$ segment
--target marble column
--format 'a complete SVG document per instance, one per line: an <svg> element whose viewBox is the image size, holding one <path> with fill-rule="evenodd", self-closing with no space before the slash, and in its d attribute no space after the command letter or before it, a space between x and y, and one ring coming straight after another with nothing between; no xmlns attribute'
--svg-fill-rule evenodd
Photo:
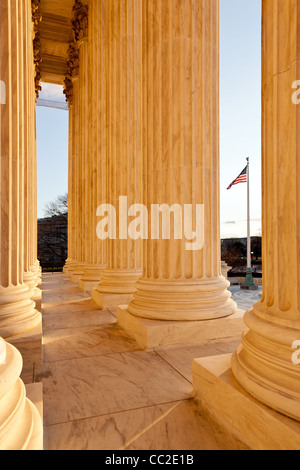
<svg viewBox="0 0 300 470"><path fill-rule="evenodd" d="M24 384L20 379L20 375L23 363L20 353L11 345L4 342L0 337L0 356L6 356L5 363L0 362L0 450L43 450L43 428L42 421L37 409L30 400L26 397L26 392ZM27 3L27 1L21 0L17 3ZM0 12L4 9L0 5ZM7 2L12 4L11 0Z"/></svg>
<svg viewBox="0 0 300 470"><path fill-rule="evenodd" d="M140 204L142 199L142 157L141 130L142 98L142 35L141 22L142 4L141 0L107 0L105 4L107 9L107 89L107 198L106 203L111 204L116 210L116 239L107 239L106 252L106 268L102 275L101 281L97 288L93 290L92 295L94 301L101 309L116 306L130 301L135 290L135 284L142 272L142 261L141 240L132 240L128 236L126 223L124 229L120 226L119 217L124 214L126 222L129 207L136 203ZM119 197L127 197L128 208L119 209Z"/></svg>
<svg viewBox="0 0 300 470"><path fill-rule="evenodd" d="M75 157L74 153L76 136L74 127L76 118L76 109L74 109L74 84L73 86L73 96L71 102L69 100L69 146L68 169L68 258L66 261L63 272L67 277L71 277L71 275L75 268L76 264L75 254L74 249L74 234L76 225L75 210L74 206L76 198L75 171Z"/></svg>
<svg viewBox="0 0 300 470"><path fill-rule="evenodd" d="M88 60L88 121L88 151L86 161L86 203L85 207L87 224L85 236L86 254L86 265L84 269L82 278L79 281L79 287L84 291L90 291L98 285L100 281L102 272L105 268L105 242L98 239L96 230L98 221L96 215L98 206L106 201L106 92L105 47L105 27L106 29L105 5L105 1L92 0L89 5Z"/></svg>
<svg viewBox="0 0 300 470"><path fill-rule="evenodd" d="M292 98L294 82L300 78L299 69L300 47L300 0L263 0L262 77L262 146L263 224L263 297L244 317L248 328L243 336L242 345L234 355L232 362L233 373L238 381L249 393L268 406L296 420L300 421L300 366L294 364L292 358L295 351L293 344L300 339L300 276L299 272L300 254L300 184L299 175L300 141L300 108Z"/></svg>
<svg viewBox="0 0 300 470"><path fill-rule="evenodd" d="M88 134L89 130L88 109L88 42L86 38L79 42L80 54L80 63L78 80L76 80L76 86L75 94L77 94L76 108L78 113L76 130L77 134L76 169L76 184L75 188L76 196L76 228L75 233L76 255L76 263L75 268L71 275L71 279L73 283L77 283L83 275L86 264L86 239L88 227L87 228L86 207L88 182L87 180L88 166L87 162L88 152Z"/></svg>
<svg viewBox="0 0 300 470"><path fill-rule="evenodd" d="M41 285L42 281L42 272L39 260L38 259L37 246L38 248L38 240L37 209L37 148L36 125L36 106L33 101L32 117L33 121L32 130L33 136L32 140L33 144L32 161L32 241L31 245L32 249L32 258L31 271L35 274L36 278L37 286ZM35 292L33 299L37 299L41 298L41 290L36 287ZM34 87L33 88L33 92L35 92Z"/></svg>
<svg viewBox="0 0 300 470"><path fill-rule="evenodd" d="M151 235L153 220L149 217L149 238L143 242L143 275L136 285L137 290L127 311L135 316L154 320L191 321L215 319L229 316L237 311L228 288L229 283L221 274L219 194L219 0L148 0L143 3L143 159L144 203L151 215L151 205L178 205L177 223L171 216L170 239L163 239L161 227L158 239ZM192 227L187 222L188 216L183 224L185 205L193 207L193 226L195 231L196 205L198 205L198 243L191 252ZM174 228L182 232L182 238L174 233ZM186 239L181 226L185 225Z"/></svg>
<svg viewBox="0 0 300 470"><path fill-rule="evenodd" d="M24 147L25 123L29 116L25 113L24 98L24 91L28 84L25 80L24 67L24 31L30 29L27 20L30 2L21 0L3 0L0 4L1 27L0 32L0 79L4 86L5 93L1 100L0 109L1 154L0 173L1 180L0 193L0 240L1 244L0 263L0 334L6 338L30 330L41 323L41 315L35 308L35 303L31 300L32 292L23 281L24 265L24 168L25 156Z"/></svg>
<svg viewBox="0 0 300 470"><path fill-rule="evenodd" d="M34 232L37 228L37 214L35 210L35 206L37 198L36 189L36 142L35 129L36 125L35 120L35 98L34 75L34 64L32 42L32 16L30 11L26 11L23 47L23 54L19 55L22 62L20 69L22 80L25 85L22 91L23 97L21 101L21 113L27 118L20 123L22 127L20 131L22 151L24 152L24 277L24 281L32 291L32 299L35 300L41 298L41 290L37 287L40 282L40 275L36 261L36 257L34 260L35 245L37 245L37 239Z"/></svg>
<svg viewBox="0 0 300 470"><path fill-rule="evenodd" d="M71 232L67 235L70 237L72 260L66 271L66 276L71 277L77 267L80 258L79 215L80 194L79 191L80 166L79 153L79 130L80 126L79 117L79 78L77 74L72 80L73 84L73 88L72 93L73 93L72 104L70 108L71 115L70 116L69 124L71 144L70 151L72 151L72 165L71 176L72 180L71 187L71 191L69 191L69 198L71 201ZM72 124L72 130L70 127Z"/></svg>

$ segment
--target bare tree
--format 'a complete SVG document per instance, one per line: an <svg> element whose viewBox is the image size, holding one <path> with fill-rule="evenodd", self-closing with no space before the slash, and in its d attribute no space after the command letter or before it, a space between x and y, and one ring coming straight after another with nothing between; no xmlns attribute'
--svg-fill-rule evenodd
<svg viewBox="0 0 300 470"><path fill-rule="evenodd" d="M50 202L46 203L44 207L45 207L44 212L45 217L62 216L67 215L68 211L68 194L66 193L65 195L61 195L57 197L55 201Z"/></svg>
<svg viewBox="0 0 300 470"><path fill-rule="evenodd" d="M63 266L67 256L67 232L68 210L68 194L57 196L56 200L45 204L45 218L38 221L38 249L40 262L43 268L55 267L58 268Z"/></svg>

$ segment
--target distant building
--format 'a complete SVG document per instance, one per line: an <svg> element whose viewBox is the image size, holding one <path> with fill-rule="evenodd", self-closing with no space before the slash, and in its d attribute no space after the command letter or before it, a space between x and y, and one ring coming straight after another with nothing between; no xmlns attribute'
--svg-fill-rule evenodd
<svg viewBox="0 0 300 470"><path fill-rule="evenodd" d="M59 215L48 218L38 219L38 258L43 269L54 269L63 267L67 258L67 230L68 226L67 221L67 215Z"/></svg>
<svg viewBox="0 0 300 470"><path fill-rule="evenodd" d="M245 272L247 263L247 238L232 238L228 239L221 239L221 259L226 262L230 266L232 266L232 270L229 272L229 276L236 273L241 273ZM252 266L255 274L255 272L260 275L261 271L262 245L262 237L251 237Z"/></svg>

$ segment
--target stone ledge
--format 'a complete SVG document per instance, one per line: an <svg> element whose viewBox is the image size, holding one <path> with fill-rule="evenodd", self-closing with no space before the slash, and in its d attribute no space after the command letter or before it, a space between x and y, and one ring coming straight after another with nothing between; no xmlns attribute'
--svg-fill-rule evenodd
<svg viewBox="0 0 300 470"><path fill-rule="evenodd" d="M140 318L130 314L127 310L128 306L125 306L119 306L117 312L118 325L126 331L130 336L134 338L141 347L148 349L173 345L194 344L208 340L232 337L241 336L245 329L245 325L243 321L244 311L239 309L233 316L212 320L184 322L166 321L158 321Z"/></svg>
<svg viewBox="0 0 300 470"><path fill-rule="evenodd" d="M84 273L83 272L79 274L75 273L72 273L71 276L71 282L74 284L78 283L81 278L82 278Z"/></svg>
<svg viewBox="0 0 300 470"><path fill-rule="evenodd" d="M41 345L42 343L42 320L36 327L23 333L9 337L6 340L10 343L14 345L18 348L18 343L23 343L36 341L40 342Z"/></svg>
<svg viewBox="0 0 300 470"><path fill-rule="evenodd" d="M83 292L86 292L91 294L92 290L96 288L99 284L100 280L96 281L85 281L81 279L78 281L78 285L79 289Z"/></svg>
<svg viewBox="0 0 300 470"><path fill-rule="evenodd" d="M92 299L99 309L104 310L108 309L109 308L115 308L121 305L127 304L131 302L133 295L134 294L104 294L100 292L96 289L92 289Z"/></svg>
<svg viewBox="0 0 300 470"><path fill-rule="evenodd" d="M234 378L231 368L231 354L197 359L193 360L193 382L196 400L200 401L201 405L220 425L251 449L260 450L298 450L300 446L300 423L288 418L260 403L243 389Z"/></svg>

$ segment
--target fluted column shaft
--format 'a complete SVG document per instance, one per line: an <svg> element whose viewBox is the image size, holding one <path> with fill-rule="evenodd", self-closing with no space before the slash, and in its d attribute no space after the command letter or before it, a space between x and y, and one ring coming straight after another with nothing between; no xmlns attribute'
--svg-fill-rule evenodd
<svg viewBox="0 0 300 470"><path fill-rule="evenodd" d="M75 190L73 182L74 178L74 153L73 148L74 146L73 139L75 139L75 135L73 133L73 122L75 118L74 113L74 108L72 103L69 103L69 126L68 149L68 258L63 269L64 273L68 275L68 271L71 270L72 264L75 260L74 255L74 243L73 239L74 215L74 210L73 210L75 195L74 190Z"/></svg>
<svg viewBox="0 0 300 470"><path fill-rule="evenodd" d="M84 269L84 273L79 283L82 290L90 290L98 285L103 271L105 267L105 242L98 239L96 230L98 222L96 216L98 206L106 201L106 92L105 47L105 30L106 26L105 5L104 1L92 0L89 4L88 63L88 113L87 117L88 121L88 151L86 163L86 211L87 229L85 237L86 253L86 265Z"/></svg>
<svg viewBox="0 0 300 470"><path fill-rule="evenodd" d="M37 228L37 212L35 207L37 198L36 189L37 182L36 179L36 161L35 108L34 69L32 40L32 21L31 10L28 9L25 13L25 22L23 46L24 50L23 57L20 72L25 85L23 90L24 98L21 104L21 113L27 117L22 123L22 138L21 143L24 154L24 281L32 291L32 298L37 298L41 296L41 291L37 289L40 279L37 262L37 252L36 254L37 240L36 234Z"/></svg>
<svg viewBox="0 0 300 470"><path fill-rule="evenodd" d="M78 93L76 104L77 113L78 113L76 130L78 133L76 145L78 145L76 155L77 160L76 177L76 202L77 206L76 217L76 233L75 237L76 251L76 266L71 276L72 282L78 282L83 275L86 264L86 239L88 227L86 214L88 181L87 176L89 168L87 163L88 153L88 134L89 130L88 109L88 42L86 38L80 42L80 63L78 80L75 83L78 88L75 93Z"/></svg>
<svg viewBox="0 0 300 470"><path fill-rule="evenodd" d="M259 400L271 407L295 419L300 420L300 374L299 365L294 364L292 358L294 352L293 345L295 341L300 340L300 276L299 272L300 240L300 210L299 167L300 147L299 143L300 127L300 107L292 102L293 83L300 78L300 28L299 24L300 12L300 0L263 0L262 79L262 161L263 211L262 215L263 239L263 297L245 316L245 321L248 327L243 337L242 345L233 357L232 365L234 374L242 386Z"/></svg>
<svg viewBox="0 0 300 470"><path fill-rule="evenodd" d="M141 20L142 4L141 0L106 0L107 30L107 160L107 203L112 205L116 210L116 239L108 239L106 247L106 268L102 275L101 281L97 289L97 293L93 292L93 299L101 306L97 299L97 294L110 296L111 307L126 298L128 302L135 290L135 283L141 275L142 260L141 245L141 240L133 240L124 233L120 237L119 212L119 200L120 196L127 197L128 208L124 210L125 218L129 207L134 204L141 203L142 193L141 121L142 99L142 75Z"/></svg>
<svg viewBox="0 0 300 470"><path fill-rule="evenodd" d="M72 116L72 120L70 120L69 125L72 125L72 150L73 154L72 159L72 190L69 196L72 200L72 228L71 226L72 251L74 258L74 263L72 263L72 267L68 269L68 273L71 274L75 271L77 265L80 258L79 251L80 247L79 234L79 204L80 198L79 189L80 168L79 151L79 125L80 127L79 118L79 79L77 75L73 80L73 91Z"/></svg>
<svg viewBox="0 0 300 470"><path fill-rule="evenodd" d="M0 216L0 243L1 247L0 272L0 333L4 338L29 330L40 323L41 316L35 309L35 304L31 299L32 293L23 281L24 265L24 163L27 156L24 146L25 124L29 114L25 112L24 91L28 85L29 78L24 71L25 58L24 37L24 32L30 34L33 28L28 23L28 13L31 9L31 3L27 0L3 0L0 5L1 27L0 32L0 80L4 83L5 91L5 99L0 105L1 116L0 121L1 143L0 175L1 179L0 194L1 211ZM33 73L30 79L34 80Z"/></svg>
<svg viewBox="0 0 300 470"><path fill-rule="evenodd" d="M157 240L150 237L153 221L149 216L149 238L143 242L143 276L137 284L137 291L128 311L137 316L153 319L168 320L201 320L228 316L235 312L236 307L227 288L230 284L221 276L220 263L219 191L219 0L148 0L143 2L143 160L144 202L150 216L152 204L178 205L184 219L184 205L192 205L195 231L196 205L204 205L204 247L199 239L199 248L192 251L187 248L187 240L182 233L182 239L175 239L174 229L182 228L180 215L176 225L171 216L170 239L162 239L162 229ZM199 214L200 226L203 227L203 221Z"/></svg>

